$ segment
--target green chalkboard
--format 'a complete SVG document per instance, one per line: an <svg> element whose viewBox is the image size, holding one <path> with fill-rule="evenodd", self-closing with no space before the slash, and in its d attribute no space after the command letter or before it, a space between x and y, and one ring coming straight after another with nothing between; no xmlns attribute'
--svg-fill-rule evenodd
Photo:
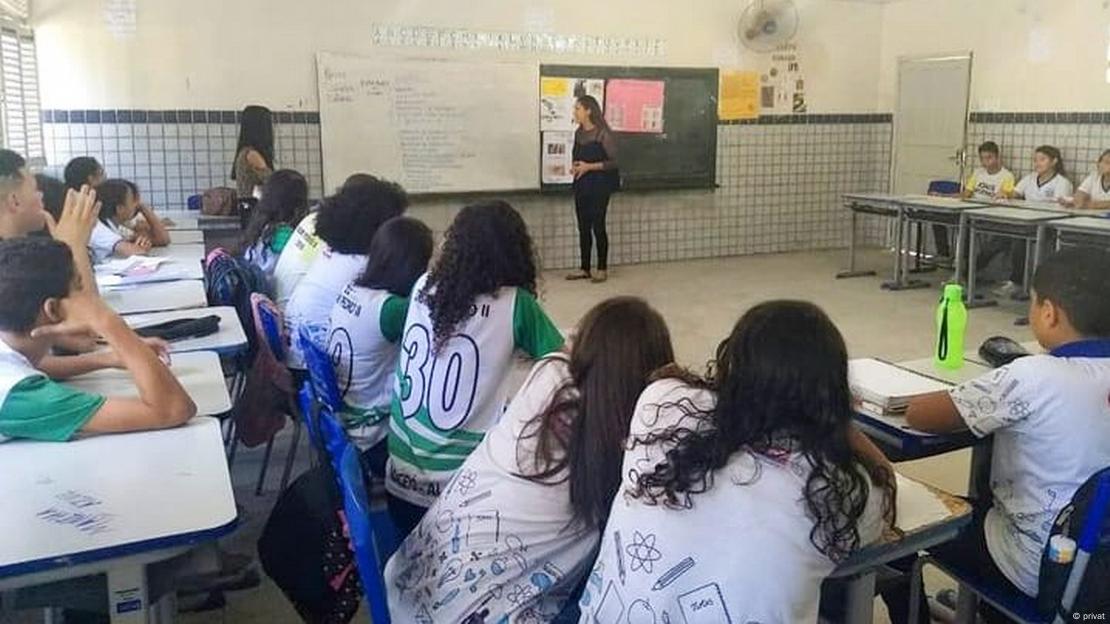
<svg viewBox="0 0 1110 624"><path fill-rule="evenodd" d="M554 65L540 65L540 77L567 77L604 80L627 79L662 81L664 85L663 128L662 133L616 132L623 189L627 190L644 189L710 188L716 187L717 116L718 72L717 68L685 68ZM567 184L544 184L540 186L545 190L557 190L569 188Z"/></svg>

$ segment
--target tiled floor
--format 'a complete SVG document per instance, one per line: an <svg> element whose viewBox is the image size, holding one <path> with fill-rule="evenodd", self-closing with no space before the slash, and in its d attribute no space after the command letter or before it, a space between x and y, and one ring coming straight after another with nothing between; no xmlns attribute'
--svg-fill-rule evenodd
<svg viewBox="0 0 1110 624"><path fill-rule="evenodd" d="M893 360L923 357L931 352L934 308L939 288L891 293L879 289L880 278L833 279L844 258L841 253L821 252L617 267L604 286L564 281L561 273L548 273L542 286L543 303L560 327L570 327L595 303L608 296L628 294L644 297L664 315L670 327L680 362L700 369L743 311L755 303L771 298L795 298L815 301L829 313L844 334L852 356L878 356ZM233 470L237 497L245 512L242 527L225 545L231 550L253 553L258 534L273 501L287 442L277 444L272 462L267 494L259 498L252 493L262 449L242 450ZM229 603L225 610L179 618L185 624L216 622L245 623L297 622L297 618L275 586L265 583L258 589L228 595ZM904 464L899 468L908 474L954 492L964 492L969 454L956 453L940 458ZM1032 339L1027 329L1013 326L1019 307L972 310L966 344L972 347L991 335L1007 334L1021 341ZM863 255L862 264L882 269L888 266L885 255L874 252ZM297 463L300 470L307 464L307 453L303 446ZM876 606L876 622L886 622L885 609Z"/></svg>

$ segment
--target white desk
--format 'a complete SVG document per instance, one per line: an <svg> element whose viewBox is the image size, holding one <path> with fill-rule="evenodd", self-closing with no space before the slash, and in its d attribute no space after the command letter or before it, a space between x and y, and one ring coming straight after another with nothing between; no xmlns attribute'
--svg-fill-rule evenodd
<svg viewBox="0 0 1110 624"><path fill-rule="evenodd" d="M203 282L199 280L180 280L101 290L101 294L107 304L119 314L127 314L186 309L202 307L207 306L207 298Z"/></svg>
<svg viewBox="0 0 1110 624"><path fill-rule="evenodd" d="M898 196L882 193L847 193L842 195L843 204L850 212L850 224L848 258L848 268L835 276L839 279L875 275L874 271L867 270L861 271L856 269L856 247L857 223L859 214L867 214L891 218L900 221L901 217ZM897 282L900 278L900 258L896 258L892 281Z"/></svg>
<svg viewBox="0 0 1110 624"><path fill-rule="evenodd" d="M184 244L204 244L204 233L198 229L177 229L170 231L171 244L175 245Z"/></svg>
<svg viewBox="0 0 1110 624"><path fill-rule="evenodd" d="M210 542L235 529L237 513L218 421L201 416L182 427L163 431L95 436L64 443L50 443L19 440L0 444L0 499L4 512L0 516L0 590L8 590L107 572L110 614L113 623L145 623L151 606L146 565L178 555L199 543Z"/></svg>
<svg viewBox="0 0 1110 624"><path fill-rule="evenodd" d="M1065 246L1076 246L1076 245L1101 247L1105 249L1110 249L1110 218L1093 216L1089 216L1089 210L1088 215L1067 219L1054 220L1047 225L1057 233L1055 248L1058 250Z"/></svg>
<svg viewBox="0 0 1110 624"><path fill-rule="evenodd" d="M171 370L196 405L198 415L207 416L221 415L230 412L232 405L218 355L211 350L172 354ZM138 391L128 371L118 369L108 369L82 375L65 381L64 384L87 392L107 396L138 397Z"/></svg>
<svg viewBox="0 0 1110 624"><path fill-rule="evenodd" d="M157 217L172 220L174 225L169 229L199 229L203 231L216 230L236 230L241 229L240 218L236 216L222 216L204 215L198 210L167 210L163 211L156 211Z"/></svg>
<svg viewBox="0 0 1110 624"><path fill-rule="evenodd" d="M897 363L896 366L906 369L951 385L959 385L973 380L985 374L990 372L991 368L980 362L978 356L973 360L965 357L964 366L955 370L943 368L936 365L932 357L923 358Z"/></svg>
<svg viewBox="0 0 1110 624"><path fill-rule="evenodd" d="M167 246L152 248L148 255L152 257L169 258L177 262L185 263L186 262L199 265L204 259L206 254L204 245L193 243L180 243L174 242Z"/></svg>
<svg viewBox="0 0 1110 624"><path fill-rule="evenodd" d="M969 210L983 208L980 204L957 198L923 195L908 195L901 198L900 202L903 208L903 219L907 228L913 223L925 223L957 227L957 239L955 253L955 267L956 281L960 280L963 273L966 256L964 252L968 223L964 213ZM909 240L908 232L902 235L902 241ZM899 249L900 254L904 257L903 250Z"/></svg>
<svg viewBox="0 0 1110 624"><path fill-rule="evenodd" d="M1027 254L1025 283L1028 289L1029 278L1039 262L1044 245L1048 222L1060 219L1060 213L1014 207L994 206L965 211L963 214L967 220L969 229L967 299L969 308L996 304L994 300L976 301L976 233L987 233L1025 241ZM1028 253L1032 246L1032 254Z"/></svg>
<svg viewBox="0 0 1110 624"><path fill-rule="evenodd" d="M205 337L185 339L170 343L172 353L181 353L199 351L213 351L221 355L235 355L245 351L248 345L248 339L237 313L233 307L221 306L163 312L127 315L122 318L133 328L144 327L178 319L199 318L210 315L220 316L219 330L214 334Z"/></svg>

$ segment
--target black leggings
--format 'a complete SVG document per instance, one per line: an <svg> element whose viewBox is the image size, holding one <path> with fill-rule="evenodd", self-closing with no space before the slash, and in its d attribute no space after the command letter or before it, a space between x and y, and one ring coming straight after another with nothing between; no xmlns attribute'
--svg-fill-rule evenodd
<svg viewBox="0 0 1110 624"><path fill-rule="evenodd" d="M594 238L596 241L598 256L597 268L601 271L607 271L608 251L608 238L606 228L606 219L608 204L610 198L609 194L575 194L575 204L580 245L581 261L580 269L589 273L591 269L591 255Z"/></svg>

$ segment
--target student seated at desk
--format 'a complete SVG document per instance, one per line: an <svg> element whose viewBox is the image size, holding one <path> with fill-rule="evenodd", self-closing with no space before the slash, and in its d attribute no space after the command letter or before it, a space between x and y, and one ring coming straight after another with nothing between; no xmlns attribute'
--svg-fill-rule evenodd
<svg viewBox="0 0 1110 624"><path fill-rule="evenodd" d="M986 141L978 146L978 155L981 165L974 169L969 177L963 182L959 196L964 198L981 199L987 200L1007 196L1014 190L1015 178L1011 171L1003 166L998 145L992 141ZM933 227L938 256L951 257L948 226L936 224Z"/></svg>
<svg viewBox="0 0 1110 624"><path fill-rule="evenodd" d="M371 242L368 263L360 276L345 288L331 310L329 328L328 351L336 360L336 373L343 396L342 415L351 438L367 458L371 473L376 477L382 478L388 454L386 443L393 385L400 351L400 340L408 309L410 294L417 279L426 272L434 244L431 230L419 220L398 216L382 224Z"/></svg>
<svg viewBox="0 0 1110 624"><path fill-rule="evenodd" d="M1033 171L1023 177L1014 189L1011 196L1016 199L1044 202L1055 202L1072 195L1073 185L1066 175L1062 155L1056 147L1048 145L1041 145L1034 150L1033 161ZM1021 240L1011 242L1010 252L1011 270L1009 279L993 292L997 297L1014 297L1024 292L1024 286L1026 266L1026 242Z"/></svg>
<svg viewBox="0 0 1110 624"><path fill-rule="evenodd" d="M1110 150L1106 150L1101 154L1097 164L1097 170L1086 177L1076 191L1074 197L1070 198L1065 197L1060 201L1064 205L1082 209L1103 210L1110 210Z"/></svg>
<svg viewBox="0 0 1110 624"><path fill-rule="evenodd" d="M65 244L42 237L0 241L0 438L26 438L48 441L67 441L79 433L94 434L165 428L182 424L194 416L197 408L160 357L160 351L138 337L95 293L82 286L75 270L73 255ZM104 397L73 390L54 381L104 368L124 368L130 373L139 391L139 398ZM59 337L95 332L107 342L110 350L76 356L51 358L47 355Z"/></svg>
<svg viewBox="0 0 1110 624"><path fill-rule="evenodd" d="M1036 271L1029 313L1031 329L1048 354L1026 356L973 381L910 403L906 416L909 425L922 431L939 433L968 428L980 438L993 434L993 454L990 474L991 500L972 501L975 521L957 540L932 551L943 559L961 563L1000 586L1036 597L1041 558L1054 519L1089 476L1110 465L1110 296L1110 252L1074 246L1063 250L1046 259ZM909 589L884 595L889 605L906 602Z"/></svg>
<svg viewBox="0 0 1110 624"><path fill-rule="evenodd" d="M614 605L642 604L641 612L682 614L698 608L698 622L817 622L820 584L847 555L880 537L885 516L892 521L894 475L884 457L852 424L854 407L848 381L846 348L842 336L822 310L807 302L771 301L748 310L719 347L709 378L703 379L677 369L663 370L639 398L625 447L622 483L603 533L599 555L580 602L584 622L624 623Z"/></svg>
<svg viewBox="0 0 1110 624"><path fill-rule="evenodd" d="M69 189L78 190L85 186L96 188L106 180L105 171L101 165L93 156L81 156L72 159L68 162L64 170L63 176L65 184Z"/></svg>
<svg viewBox="0 0 1110 624"><path fill-rule="evenodd" d="M385 574L391 612L396 621L415 621L427 609L438 622L469 622L484 614L484 622L551 622L565 609L574 610L575 591L590 569L613 498L621 482L622 451L637 400L653 371L674 361L669 332L661 316L639 298L619 297L599 303L582 318L569 354L556 352L539 360L506 411L460 468L455 479L388 563ZM444 516L462 523L466 536L463 552L453 552L452 541L436 539ZM460 556L481 575L447 577L450 556Z"/></svg>
<svg viewBox="0 0 1110 624"><path fill-rule="evenodd" d="M112 179L104 182L97 189L97 195L101 203L99 220L92 233L89 246L95 262L100 263L112 257L127 257L146 254L153 247L167 246L170 242L170 236L164 225L145 204L140 203L138 195L133 184L126 180ZM137 215L142 215L147 227L145 234L137 232L130 225Z"/></svg>
<svg viewBox="0 0 1110 624"><path fill-rule="evenodd" d="M402 338L402 351L392 397L389 440L389 462L386 481L390 513L402 536L412 530L468 456L479 445L487 430L502 418L506 398L504 384L517 354L535 360L563 347L563 338L537 300L537 265L533 242L519 213L503 200L475 203L462 209L449 227L436 262L414 285Z"/></svg>
<svg viewBox="0 0 1110 624"><path fill-rule="evenodd" d="M242 245L244 259L254 265L268 278L272 278L274 269L283 250L294 233L294 225L300 223L308 211L308 185L303 175L294 170L282 169L273 173L263 186L261 199L251 211L250 219L243 237Z"/></svg>
<svg viewBox="0 0 1110 624"><path fill-rule="evenodd" d="M332 308L345 287L357 278L366 268L370 246L375 234L383 223L402 214L408 205L408 198L404 190L395 183L370 177L366 182L346 186L336 194L323 202L315 222L315 233L326 246L298 285L286 307L284 320L292 342L288 351L286 364L291 368L301 370L305 367L298 337L302 327L306 328L323 343L327 338L327 328Z"/></svg>

